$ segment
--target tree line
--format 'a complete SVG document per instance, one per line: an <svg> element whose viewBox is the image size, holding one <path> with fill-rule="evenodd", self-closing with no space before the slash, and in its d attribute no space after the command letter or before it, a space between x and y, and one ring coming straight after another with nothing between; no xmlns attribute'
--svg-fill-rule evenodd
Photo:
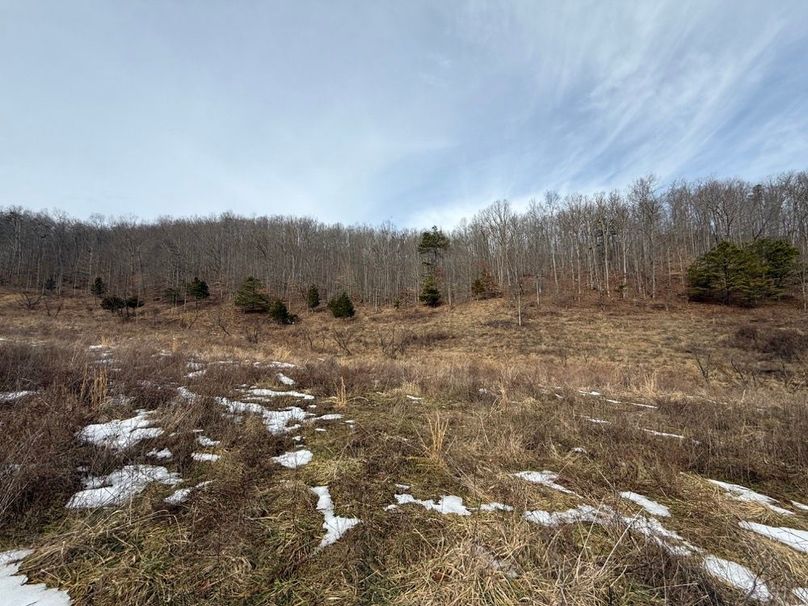
<svg viewBox="0 0 808 606"><path fill-rule="evenodd" d="M247 276L259 281L274 299L304 301L312 284L328 299L345 292L354 300L371 306L460 301L503 294L513 298L520 310L524 301L550 296L578 298L595 293L598 297L656 299L687 291L689 265L723 241L740 246L765 238L789 241L799 255L798 287L808 300L808 171L786 173L756 184L739 179L676 182L661 187L652 176L640 178L624 189L585 195L547 192L519 212L506 200L495 202L451 230L421 231L397 228L388 223L379 226L327 224L312 219L279 216L247 218L228 213L209 218L164 218L151 222L96 217L81 221L59 213L34 212L18 208L0 208L0 285L22 291L91 292L98 277L108 291L126 302L159 299L175 302L187 296L187 285L201 278L217 298L233 298Z"/></svg>

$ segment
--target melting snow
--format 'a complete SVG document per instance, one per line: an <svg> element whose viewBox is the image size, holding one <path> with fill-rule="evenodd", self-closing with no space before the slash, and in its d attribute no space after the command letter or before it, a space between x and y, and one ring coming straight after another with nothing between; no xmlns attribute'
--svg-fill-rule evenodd
<svg viewBox="0 0 808 606"><path fill-rule="evenodd" d="M208 453L201 453L195 452L190 456L194 461L201 462L214 462L220 460L220 455Z"/></svg>
<svg viewBox="0 0 808 606"><path fill-rule="evenodd" d="M172 452L166 448L160 449L162 450L153 449L147 453L147 456L154 457L154 458L167 460L173 458Z"/></svg>
<svg viewBox="0 0 808 606"><path fill-rule="evenodd" d="M298 367L294 364L286 362L273 361L269 363L270 368L271 367L279 369L290 369Z"/></svg>
<svg viewBox="0 0 808 606"><path fill-rule="evenodd" d="M324 519L323 528L327 531L319 545L318 549L321 549L336 542L340 538L350 529L360 523L360 519L356 518L348 518L335 515L333 503L327 486L317 486L310 489L318 496L318 501L316 507L318 511L322 512Z"/></svg>
<svg viewBox="0 0 808 606"><path fill-rule="evenodd" d="M194 371L187 373L187 378L196 378L205 375L207 371L206 369L203 369Z"/></svg>
<svg viewBox="0 0 808 606"><path fill-rule="evenodd" d="M106 423L88 425L78 433L78 437L86 442L107 446L116 450L123 450L145 439L157 437L163 433L163 429L156 427L151 427L152 421L148 418L151 412L144 410L139 410L137 416L123 420L113 420Z"/></svg>
<svg viewBox="0 0 808 606"><path fill-rule="evenodd" d="M580 522L603 522L603 515L613 514L613 511L586 505L580 505L580 506L559 512L549 512L541 510L527 511L523 512L523 518L528 521L546 526L553 526L561 524Z"/></svg>
<svg viewBox="0 0 808 606"><path fill-rule="evenodd" d="M270 433L277 434L283 433L287 429L287 425L292 421L301 421L305 419L305 412L300 407L290 407L284 410L278 411L270 410L258 404L236 401L221 397L215 399L220 404L228 408L229 414L237 414L250 413L262 415L265 425Z"/></svg>
<svg viewBox="0 0 808 606"><path fill-rule="evenodd" d="M663 437L667 437L679 439L684 439L683 435L656 431L654 430L645 429L643 431L652 435Z"/></svg>
<svg viewBox="0 0 808 606"><path fill-rule="evenodd" d="M422 401L423 399L422 397L418 397L410 395L406 395L407 398L413 401Z"/></svg>
<svg viewBox="0 0 808 606"><path fill-rule="evenodd" d="M307 464L312 460L313 456L312 452L306 449L302 449L300 450L287 452L280 456L272 457L273 461L287 468L293 469Z"/></svg>
<svg viewBox="0 0 808 606"><path fill-rule="evenodd" d="M532 471L524 471L515 473L514 475L532 483L539 484L567 494L575 494L574 492L554 482L559 478L557 473L545 470L540 472Z"/></svg>
<svg viewBox="0 0 808 606"><path fill-rule="evenodd" d="M443 514L470 515L471 512L464 506L462 498L452 495L442 496L440 500L436 503L433 499L425 500L416 499L409 494L395 494L394 496L399 505L410 504L410 503L420 505L427 509L435 510Z"/></svg>
<svg viewBox="0 0 808 606"><path fill-rule="evenodd" d="M808 587L799 587L792 590L792 594L799 600L801 605L808 605Z"/></svg>
<svg viewBox="0 0 808 606"><path fill-rule="evenodd" d="M730 495L733 499L744 502L750 502L757 503L764 506L777 513L784 515L793 516L794 513L776 505L776 501L770 497L756 492L750 489L740 485L709 479L709 482L721 488Z"/></svg>
<svg viewBox="0 0 808 606"><path fill-rule="evenodd" d="M316 418L316 420L323 421L327 421L338 420L343 418L343 414L334 413L330 413L332 414L328 414L322 415Z"/></svg>
<svg viewBox="0 0 808 606"><path fill-rule="evenodd" d="M49 588L43 584L27 584L27 577L19 573L20 562L33 552L29 550L16 550L0 553L0 594L4 606L68 606L72 603L69 596L65 591Z"/></svg>
<svg viewBox="0 0 808 606"><path fill-rule="evenodd" d="M792 500L791 502L794 507L800 510L804 511L808 511L808 505L803 504L799 502L795 501Z"/></svg>
<svg viewBox="0 0 808 606"><path fill-rule="evenodd" d="M774 527L756 523L743 521L739 523L740 527L754 532L766 537L782 543L796 550L804 553L808 553L808 531L784 527Z"/></svg>
<svg viewBox="0 0 808 606"><path fill-rule="evenodd" d="M494 511L513 511L513 507L499 502L490 502L492 503L481 504L478 510L487 512Z"/></svg>
<svg viewBox="0 0 808 606"><path fill-rule="evenodd" d="M249 395L260 398L271 397L292 397L305 400L313 400L315 396L308 394L295 391L278 391L270 389L256 388L252 388L248 390Z"/></svg>
<svg viewBox="0 0 808 606"><path fill-rule="evenodd" d="M221 441L219 440L214 440L205 436L200 434L196 436L197 441L201 446L206 447L214 447L220 445Z"/></svg>
<svg viewBox="0 0 808 606"><path fill-rule="evenodd" d="M762 602L768 602L772 596L764 582L760 580L747 568L737 563L709 555L703 560L703 566L708 573L741 591L747 596Z"/></svg>
<svg viewBox="0 0 808 606"><path fill-rule="evenodd" d="M15 392L6 392L0 393L0 402L10 402L24 397L36 393L33 391L19 391Z"/></svg>
<svg viewBox="0 0 808 606"><path fill-rule="evenodd" d="M650 514L663 517L670 517L670 512L669 508L654 501L644 496L630 491L620 492L620 496L635 503L644 509Z"/></svg>
<svg viewBox="0 0 808 606"><path fill-rule="evenodd" d="M296 383L293 379L282 373L277 373L276 378L283 384L289 386L294 386Z"/></svg>
<svg viewBox="0 0 808 606"><path fill-rule="evenodd" d="M201 488L211 483L213 481L203 481L192 487L179 489L163 500L170 504L175 505L184 502L190 495L193 491Z"/></svg>
<svg viewBox="0 0 808 606"><path fill-rule="evenodd" d="M585 417L583 418L595 424L611 424L609 421L597 418Z"/></svg>
<svg viewBox="0 0 808 606"><path fill-rule="evenodd" d="M158 482L169 485L174 485L182 481L179 475L168 471L165 467L148 465L128 465L106 476L90 478L84 481L85 489L74 494L67 503L66 508L90 508L117 505L122 505L130 499L141 492L152 482Z"/></svg>

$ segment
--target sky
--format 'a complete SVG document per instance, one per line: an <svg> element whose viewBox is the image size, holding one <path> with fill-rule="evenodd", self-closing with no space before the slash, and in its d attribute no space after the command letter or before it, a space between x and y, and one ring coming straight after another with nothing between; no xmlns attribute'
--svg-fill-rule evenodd
<svg viewBox="0 0 808 606"><path fill-rule="evenodd" d="M0 0L0 205L63 211L73 216L205 216L230 211L243 215L296 215L349 224L391 222L404 227L451 226L497 199L510 199L517 207L547 190L588 193L626 187L634 178L653 173L661 183L683 178L738 177L754 180L789 170L808 170L808 0L526 0L522 1L396 0L192 0Z"/></svg>

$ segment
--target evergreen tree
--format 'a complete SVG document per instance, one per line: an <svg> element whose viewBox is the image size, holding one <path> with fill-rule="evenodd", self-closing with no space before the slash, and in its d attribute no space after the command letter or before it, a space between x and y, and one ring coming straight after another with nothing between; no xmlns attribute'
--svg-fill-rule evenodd
<svg viewBox="0 0 808 606"><path fill-rule="evenodd" d="M333 298L329 301L328 306L334 317L339 318L349 318L354 316L355 310L352 301L346 292L342 292L339 296Z"/></svg>
<svg viewBox="0 0 808 606"><path fill-rule="evenodd" d="M101 277L96 277L92 286L91 287L91 293L95 296L99 298L106 294L107 290L106 284L104 282Z"/></svg>
<svg viewBox="0 0 808 606"><path fill-rule="evenodd" d="M201 280L197 277L194 277L193 281L187 286L188 295L197 301L209 298L210 294L208 285L205 281Z"/></svg>
<svg viewBox="0 0 808 606"><path fill-rule="evenodd" d="M49 277L45 282L44 287L45 291L49 292L49 293L53 292L56 288L56 284L55 280L51 277Z"/></svg>
<svg viewBox="0 0 808 606"><path fill-rule="evenodd" d="M750 247L740 247L728 241L723 241L694 262L688 269L689 297L694 301L715 302L748 306L753 306L766 297L769 291L770 283L765 274L765 265Z"/></svg>
<svg viewBox="0 0 808 606"><path fill-rule="evenodd" d="M267 295L262 292L263 284L256 277L249 276L242 284L236 294L234 300L235 305L240 308L243 312L250 313L266 313L270 307L270 301Z"/></svg>
<svg viewBox="0 0 808 606"><path fill-rule="evenodd" d="M312 284L309 288L307 292L307 306L310 310L314 310L319 306L320 302L320 296L319 291L316 285Z"/></svg>
<svg viewBox="0 0 808 606"><path fill-rule="evenodd" d="M438 307L441 303L441 295L436 282L434 275L431 273L426 276L423 283L422 290L419 296L419 300L426 305L432 307Z"/></svg>
<svg viewBox="0 0 808 606"><path fill-rule="evenodd" d="M111 295L109 296L104 296L101 301L100 306L101 304L102 309L109 311L112 313L120 313L126 306L126 301L120 297Z"/></svg>
<svg viewBox="0 0 808 606"><path fill-rule="evenodd" d="M290 314L285 303L279 299L275 299L270 302L269 311L270 318L279 324L292 324L296 320L296 316Z"/></svg>
<svg viewBox="0 0 808 606"><path fill-rule="evenodd" d="M126 299L125 303L127 308L134 309L144 306L144 300L136 296L131 296Z"/></svg>
<svg viewBox="0 0 808 606"><path fill-rule="evenodd" d="M799 253L798 249L785 240L768 238L764 238L753 241L750 245L751 250L765 266L765 275L771 286L768 296L779 297L791 283L792 279L796 272Z"/></svg>
<svg viewBox="0 0 808 606"><path fill-rule="evenodd" d="M471 289L472 297L479 300L492 298L499 295L499 291L496 283L492 275L487 270L483 270L477 278L472 282Z"/></svg>

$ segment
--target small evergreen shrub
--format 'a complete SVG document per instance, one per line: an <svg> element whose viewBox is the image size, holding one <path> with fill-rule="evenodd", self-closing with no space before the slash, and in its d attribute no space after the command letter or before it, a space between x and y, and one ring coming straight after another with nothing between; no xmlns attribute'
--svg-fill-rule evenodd
<svg viewBox="0 0 808 606"><path fill-rule="evenodd" d="M101 277L96 277L90 290L93 295L100 298L106 294L107 290L106 284L104 282Z"/></svg>
<svg viewBox="0 0 808 606"><path fill-rule="evenodd" d="M194 277L193 281L187 286L187 292L190 297L198 301L209 298L210 295L208 286L206 282L197 278L199 277Z"/></svg>
<svg viewBox="0 0 808 606"><path fill-rule="evenodd" d="M500 294L493 276L487 271L483 270L479 276L472 282L471 289L472 297L478 300L488 299L496 297Z"/></svg>
<svg viewBox="0 0 808 606"><path fill-rule="evenodd" d="M263 292L263 285L260 280L251 276L244 281L237 292L234 299L234 304L245 313L265 313L269 311L270 305L269 297Z"/></svg>
<svg viewBox="0 0 808 606"><path fill-rule="evenodd" d="M312 284L309 288L307 292L307 305L308 309L313 310L317 308L320 304L320 296L319 291L316 285Z"/></svg>
<svg viewBox="0 0 808 606"><path fill-rule="evenodd" d="M108 296L104 296L102 299L100 304L102 309L109 311L112 313L120 313L126 306L126 302L123 298L113 295Z"/></svg>
<svg viewBox="0 0 808 606"><path fill-rule="evenodd" d="M131 296L126 299L125 304L127 308L134 309L144 306L144 300L136 296Z"/></svg>
<svg viewBox="0 0 808 606"><path fill-rule="evenodd" d="M346 292L342 292L339 296L331 299L328 304L329 309L335 318L349 318L354 316L355 310L352 301Z"/></svg>
<svg viewBox="0 0 808 606"><path fill-rule="evenodd" d="M422 288L422 290L419 296L419 300L424 304L431 307L438 307L441 303L441 295L436 282L434 275L430 274L425 278Z"/></svg>
<svg viewBox="0 0 808 606"><path fill-rule="evenodd" d="M285 303L279 299L275 299L270 302L268 312L272 320L279 324L293 324L297 316L290 314Z"/></svg>

